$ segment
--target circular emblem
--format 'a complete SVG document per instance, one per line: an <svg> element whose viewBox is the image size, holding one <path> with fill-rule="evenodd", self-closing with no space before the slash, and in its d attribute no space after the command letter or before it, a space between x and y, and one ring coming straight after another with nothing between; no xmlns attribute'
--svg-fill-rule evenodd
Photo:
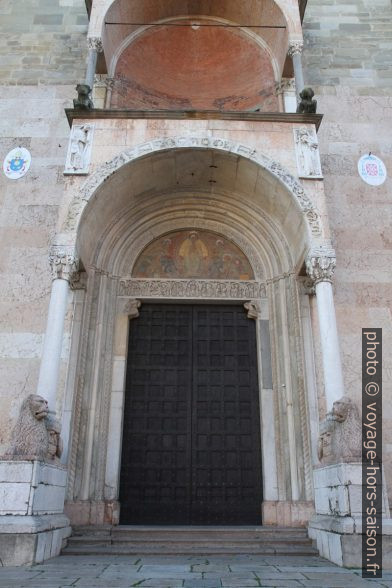
<svg viewBox="0 0 392 588"><path fill-rule="evenodd" d="M369 155L365 155L360 158L358 162L358 170L359 174L364 181L368 184L373 186L377 186L381 185L385 182L387 175L386 168L382 160L375 156L369 153Z"/></svg>
<svg viewBox="0 0 392 588"><path fill-rule="evenodd" d="M18 147L10 151L5 158L3 164L3 170L6 176L10 179L18 179L22 177L26 174L30 167L31 161L31 154L27 149L22 147Z"/></svg>

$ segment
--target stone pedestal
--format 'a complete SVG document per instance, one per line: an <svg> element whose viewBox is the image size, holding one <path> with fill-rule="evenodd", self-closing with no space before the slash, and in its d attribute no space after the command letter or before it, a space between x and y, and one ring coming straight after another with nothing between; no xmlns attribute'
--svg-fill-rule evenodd
<svg viewBox="0 0 392 588"><path fill-rule="evenodd" d="M28 565L41 562L60 553L64 540L71 535L71 529L68 518L64 514L64 501L66 488L67 472L65 467L36 461L0 461L0 559L3 566Z"/></svg>
<svg viewBox="0 0 392 588"><path fill-rule="evenodd" d="M357 462L333 464L315 469L313 475L314 479L315 505L316 514L309 523L309 537L316 541L321 556L342 567L362 567L362 464ZM382 490L383 546L383 569L392 569L392 521L390 513L385 483Z"/></svg>

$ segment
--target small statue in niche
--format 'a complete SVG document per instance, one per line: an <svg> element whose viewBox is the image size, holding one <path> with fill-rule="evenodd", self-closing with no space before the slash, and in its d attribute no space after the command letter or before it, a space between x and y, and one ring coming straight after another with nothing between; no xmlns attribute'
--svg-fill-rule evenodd
<svg viewBox="0 0 392 588"><path fill-rule="evenodd" d="M89 85L85 84L79 84L75 87L78 94L78 98L73 100L74 108L79 109L89 110L93 108L93 103L90 97L91 89Z"/></svg>
<svg viewBox="0 0 392 588"><path fill-rule="evenodd" d="M321 167L318 146L317 139L316 141L313 133L303 126L302 128L295 130L295 136L299 175L307 177L321 176Z"/></svg>
<svg viewBox="0 0 392 588"><path fill-rule="evenodd" d="M339 400L334 402L332 410L320 425L320 434L318 446L318 456L320 461L324 464L355 461L360 461L362 457L362 450L361 441L362 437L361 422L357 406L348 397L344 396Z"/></svg>
<svg viewBox="0 0 392 588"><path fill-rule="evenodd" d="M312 88L306 87L300 92L300 96L301 100L297 107L297 113L306 114L316 113L317 109L317 100L314 99L314 92Z"/></svg>
<svg viewBox="0 0 392 588"><path fill-rule="evenodd" d="M75 126L72 131L71 140L69 160L70 167L76 170L84 169L86 165L86 161L85 160L89 144L89 135L91 128L87 125L82 125L80 126Z"/></svg>
<svg viewBox="0 0 392 588"><path fill-rule="evenodd" d="M12 432L10 444L8 452L4 455L4 459L31 460L35 460L44 461L48 455L49 441L49 437L46 423L46 419L48 415L48 404L46 400L38 395L31 394L23 401L17 421Z"/></svg>
<svg viewBox="0 0 392 588"><path fill-rule="evenodd" d="M49 414L46 420L46 425L48 433L48 447L47 460L53 462L58 462L63 452L63 444L62 440L60 436L61 432L61 424L59 420L53 416Z"/></svg>

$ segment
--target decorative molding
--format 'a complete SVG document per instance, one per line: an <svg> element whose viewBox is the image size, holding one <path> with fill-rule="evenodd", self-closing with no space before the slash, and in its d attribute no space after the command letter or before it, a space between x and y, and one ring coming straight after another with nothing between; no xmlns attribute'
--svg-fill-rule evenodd
<svg viewBox="0 0 392 588"><path fill-rule="evenodd" d="M74 247L55 246L57 245L51 247L49 257L49 262L51 267L53 279L63 279L69 282L74 281L78 278L74 275L78 273L79 260Z"/></svg>
<svg viewBox="0 0 392 588"><path fill-rule="evenodd" d="M312 211L314 219L313 224L309 226L313 236L321 236L321 222L318 213L303 187L279 162L270 159L255 149L232 141L215 137L186 136L180 137L156 139L124 151L110 161L100 167L95 173L91 175L71 202L62 230L68 232L75 231L84 208L99 186L103 183L121 167L143 156L165 150L185 148L195 148L214 149L235 154L255 162L275 176L295 197L306 218L306 213Z"/></svg>
<svg viewBox="0 0 392 588"><path fill-rule="evenodd" d="M261 307L259 302L255 300L251 300L251 301L244 303L244 307L247 312L247 317L250 319L254 319L256 320L260 318L261 311Z"/></svg>
<svg viewBox="0 0 392 588"><path fill-rule="evenodd" d="M89 172L89 167L90 163L94 128L93 124L81 124L72 126L64 172L64 174L71 175L87 175Z"/></svg>
<svg viewBox="0 0 392 588"><path fill-rule="evenodd" d="M87 45L89 50L94 50L98 53L102 53L103 51L103 46L102 39L99 37L88 37L87 40Z"/></svg>
<svg viewBox="0 0 392 588"><path fill-rule="evenodd" d="M201 280L189 279L168 280L158 279L121 279L119 286L119 296L127 297L156 298L180 298L217 299L246 300L266 297L266 291L264 283L252 281Z"/></svg>
<svg viewBox="0 0 392 588"><path fill-rule="evenodd" d="M324 281L328 282L332 282L333 277L336 266L336 255L334 250L329 243L319 247L310 252L306 260L306 270L309 277L315 285L320 282Z"/></svg>
<svg viewBox="0 0 392 588"><path fill-rule="evenodd" d="M293 129L298 173L300 178L315 179L323 179L321 167L319 148L316 134L314 130L304 127Z"/></svg>
<svg viewBox="0 0 392 588"><path fill-rule="evenodd" d="M292 57L297 54L302 54L303 48L303 42L304 41L300 40L289 41L289 46L288 51L287 53L289 57Z"/></svg>

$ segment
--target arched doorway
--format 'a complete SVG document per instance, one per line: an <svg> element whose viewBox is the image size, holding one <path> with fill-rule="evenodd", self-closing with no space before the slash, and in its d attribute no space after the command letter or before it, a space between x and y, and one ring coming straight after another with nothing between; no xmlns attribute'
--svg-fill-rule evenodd
<svg viewBox="0 0 392 588"><path fill-rule="evenodd" d="M178 146L177 141L162 143L172 147L126 161L128 156L120 156L86 183L83 200L75 198L63 227L71 228L76 215L79 219L77 244L88 278L81 329L78 385L75 394L67 513L80 519L81 510L89 505L87 522L91 522L92 509L99 513L96 520L118 522L122 435L129 330L133 328L130 318L139 316L140 304L162 303L189 304L226 304L241 307L246 303L249 317L255 319L257 378L259 391L263 474L263 512L268 523L280 509L285 509L286 525L292 508L311 509L312 489L310 478L311 467L299 305L300 294L297 276L314 234L320 231L317 217L301 187L277 164L263 160L264 165L240 154L215 150L209 140L199 139L201 147L195 148ZM159 238L184 231L218 235L243 253L253 272L221 279L188 275L172 277L133 275L132 271L147 248Z"/></svg>

